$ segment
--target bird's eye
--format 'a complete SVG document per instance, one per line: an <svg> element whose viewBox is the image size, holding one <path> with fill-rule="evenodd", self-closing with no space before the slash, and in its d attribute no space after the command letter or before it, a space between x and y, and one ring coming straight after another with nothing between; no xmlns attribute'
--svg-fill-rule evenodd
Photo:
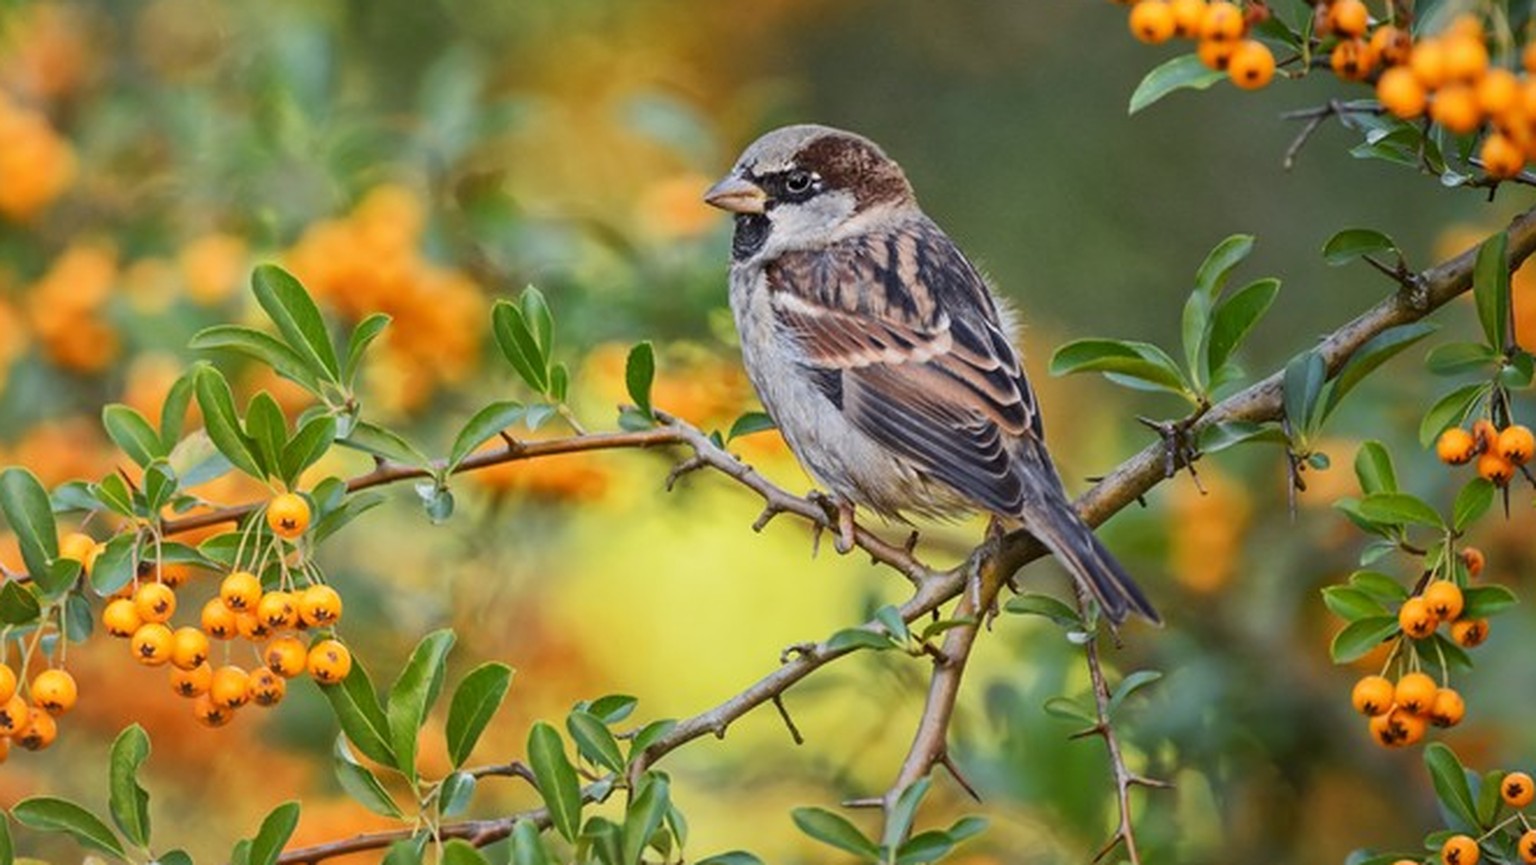
<svg viewBox="0 0 1536 865"><path fill-rule="evenodd" d="M788 193L796 195L803 194L811 190L816 180L814 173L801 170L790 171L785 180L785 188Z"/></svg>

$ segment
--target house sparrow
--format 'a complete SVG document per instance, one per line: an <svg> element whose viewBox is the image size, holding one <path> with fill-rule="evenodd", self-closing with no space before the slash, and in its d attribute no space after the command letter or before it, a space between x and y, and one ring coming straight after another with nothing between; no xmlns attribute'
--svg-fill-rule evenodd
<svg viewBox="0 0 1536 865"><path fill-rule="evenodd" d="M735 214L729 294L748 376L793 453L817 483L829 490L837 507L839 551L852 549L853 506L862 505L889 519L912 515L943 518L982 510L1027 530L1052 551L1116 624L1132 612L1159 621L1148 599L1074 511L1044 444L1040 414L1010 336L1014 330L1009 312L993 295L985 279L938 226L923 213L901 168L869 139L822 125L795 125L771 131L747 147L730 173L707 191L704 201Z"/></svg>

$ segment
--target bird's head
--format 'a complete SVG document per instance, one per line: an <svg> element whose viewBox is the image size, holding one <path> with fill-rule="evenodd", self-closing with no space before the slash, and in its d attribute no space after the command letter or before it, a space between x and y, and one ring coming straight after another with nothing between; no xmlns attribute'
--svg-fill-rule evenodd
<svg viewBox="0 0 1536 865"><path fill-rule="evenodd" d="M912 189L900 167L870 140L856 134L824 126L798 125L779 128L760 137L745 150L730 172L705 193L705 202L735 214L738 228L732 255L738 262L766 252L817 247L832 241L862 222L861 217L914 205Z"/></svg>

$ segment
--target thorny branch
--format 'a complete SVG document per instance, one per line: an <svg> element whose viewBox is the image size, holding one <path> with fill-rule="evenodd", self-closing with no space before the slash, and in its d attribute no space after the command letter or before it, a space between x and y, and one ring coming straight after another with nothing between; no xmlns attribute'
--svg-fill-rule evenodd
<svg viewBox="0 0 1536 865"><path fill-rule="evenodd" d="M983 544L964 565L936 572L917 559L905 545L893 544L858 526L854 542L877 563L887 565L911 580L916 589L898 611L910 623L960 596L955 615L987 611L999 591L1020 567L1046 554L1040 543L1022 530ZM513 443L465 461L459 471L558 453L606 449L680 445L693 450L690 460L726 475L762 497L766 516L793 514L823 528L829 517L818 504L777 487L695 428L669 416L659 415L662 426L641 432L581 435L550 441ZM1392 327L1416 321L1471 288L1474 249L1418 274L1415 284L1422 292L1395 292L1325 337L1317 348L1331 376L1371 338ZM631 768L631 778L681 746L707 735L723 737L732 723L754 709L777 698L814 671L854 651L820 642L799 645L776 669L717 706L684 719L637 758ZM893 789L899 790L940 764L949 765L945 741L964 666L983 617L975 614L973 622L950 630L930 681L928 697L918 729ZM1168 443L1161 439L1133 455L1076 500L1075 505L1087 524L1097 526L1168 478ZM1277 372L1213 406L1190 430L1191 436L1216 423L1276 421L1282 414L1282 371ZM406 836L405 832L379 832L329 844L287 851L280 863L313 863L345 853L382 848ZM453 824L442 827L443 837L462 837L480 845L506 837L520 819L548 825L548 812L539 809L492 820ZM1121 814L1118 837L1133 851L1127 795L1131 786L1151 783L1126 767L1117 741L1106 727L1104 737L1111 756ZM1536 208L1518 215L1508 227L1510 264L1515 267L1536 252ZM373 472L353 478L348 487L355 490L431 474L427 470L381 464ZM251 511L251 507L225 509L165 523L167 533L236 520ZM1086 646L1102 721L1108 698L1096 646ZM972 578L979 578L981 589L973 594L965 590ZM862 627L879 632L879 622L869 621ZM1178 464L1188 455L1175 455Z"/></svg>

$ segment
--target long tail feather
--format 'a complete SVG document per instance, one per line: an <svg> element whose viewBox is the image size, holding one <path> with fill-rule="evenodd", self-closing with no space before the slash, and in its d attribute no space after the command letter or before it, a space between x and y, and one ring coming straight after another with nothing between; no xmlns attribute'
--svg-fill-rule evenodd
<svg viewBox="0 0 1536 865"><path fill-rule="evenodd" d="M1022 515L1027 529L1047 547L1083 587L1093 595L1112 622L1120 624L1133 612L1155 623L1161 623L1161 619L1141 589L1065 500L1032 503Z"/></svg>

